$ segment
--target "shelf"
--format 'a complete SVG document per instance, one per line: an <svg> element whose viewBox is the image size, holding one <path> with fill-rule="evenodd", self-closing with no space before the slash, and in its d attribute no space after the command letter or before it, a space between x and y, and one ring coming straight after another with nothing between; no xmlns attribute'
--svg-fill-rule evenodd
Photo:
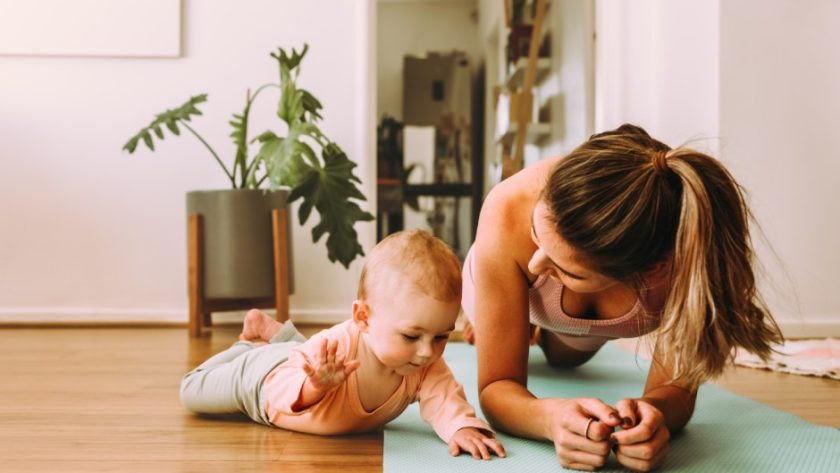
<svg viewBox="0 0 840 473"><path fill-rule="evenodd" d="M529 123L527 127L525 139L526 143L537 143L550 136L551 128L549 123ZM516 136L518 128L518 123L511 123L505 132L496 138L497 143L508 145L512 143Z"/></svg>
<svg viewBox="0 0 840 473"><path fill-rule="evenodd" d="M514 69L508 76L505 82L506 87L510 89L518 88L524 84L525 76L525 72L527 68L527 57L523 57L518 60ZM537 58L535 85L547 76L551 69L551 58Z"/></svg>
<svg viewBox="0 0 840 473"><path fill-rule="evenodd" d="M473 189L472 184L466 183L431 183L427 184L405 184L403 191L405 196L456 196L467 197L471 196Z"/></svg>

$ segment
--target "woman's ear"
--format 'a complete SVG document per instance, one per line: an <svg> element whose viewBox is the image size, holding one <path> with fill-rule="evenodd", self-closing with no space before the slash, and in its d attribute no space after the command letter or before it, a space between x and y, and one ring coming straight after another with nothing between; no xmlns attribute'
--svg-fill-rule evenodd
<svg viewBox="0 0 840 473"><path fill-rule="evenodd" d="M658 272L662 270L669 264L669 260L661 260L655 264L651 270L651 272Z"/></svg>
<svg viewBox="0 0 840 473"><path fill-rule="evenodd" d="M670 267L672 260L672 255L670 252L666 257L654 264L651 269L644 273L649 276L659 275L662 271Z"/></svg>
<svg viewBox="0 0 840 473"><path fill-rule="evenodd" d="M369 306L362 300L354 300L352 307L352 313L353 319L358 328L362 331L366 331L368 328L369 310Z"/></svg>

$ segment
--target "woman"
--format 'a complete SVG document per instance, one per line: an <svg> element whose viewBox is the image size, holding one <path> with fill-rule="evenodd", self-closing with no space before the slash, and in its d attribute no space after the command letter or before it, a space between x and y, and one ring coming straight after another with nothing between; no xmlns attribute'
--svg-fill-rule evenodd
<svg viewBox="0 0 840 473"><path fill-rule="evenodd" d="M756 292L748 225L749 213L737 183L716 159L686 148L671 149L636 126L625 125L615 130L595 135L565 158L542 161L498 184L487 197L481 211L476 239L464 266L464 308L477 344L480 400L484 414L497 428L519 436L553 441L561 466L592 471L604 465L612 448L621 465L645 472L659 466L667 453L670 435L683 427L692 415L698 384L720 373L737 345L766 358L772 342L781 342L781 333ZM535 337L552 366L570 368L588 361L607 340L656 333L653 358L642 397L621 399L614 407L594 398L538 399L527 390L527 357L532 325L540 328Z"/></svg>

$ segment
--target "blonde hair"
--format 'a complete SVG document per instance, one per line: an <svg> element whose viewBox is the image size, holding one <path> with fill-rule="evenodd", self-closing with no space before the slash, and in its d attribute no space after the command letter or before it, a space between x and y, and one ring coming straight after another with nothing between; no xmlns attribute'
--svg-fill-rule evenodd
<svg viewBox="0 0 840 473"><path fill-rule="evenodd" d="M594 269L605 275L627 283L639 291L643 283L642 275L671 256L671 282L655 344L660 361L674 367L672 381L694 386L721 373L733 355L733 347L742 347L764 358L770 356L772 343L781 343L783 336L757 291L752 265L754 256L749 231L750 213L739 185L722 164L710 156L687 148L672 149L651 137L640 127L626 124L615 130L594 135L555 166L541 197L551 210L551 217L559 235L585 256Z"/></svg>
<svg viewBox="0 0 840 473"><path fill-rule="evenodd" d="M460 262L447 244L425 231L419 230L410 230L391 234L378 243L371 252L362 270L359 282L357 297L361 300L367 300L377 287L386 287L395 273L420 292L440 301L460 300L462 287Z"/></svg>

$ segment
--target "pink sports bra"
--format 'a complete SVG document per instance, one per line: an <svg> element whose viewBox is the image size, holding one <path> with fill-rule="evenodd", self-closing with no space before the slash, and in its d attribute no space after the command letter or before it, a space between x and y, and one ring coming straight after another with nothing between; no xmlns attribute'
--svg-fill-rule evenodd
<svg viewBox="0 0 840 473"><path fill-rule="evenodd" d="M546 275L540 275L529 289L530 323L549 330L575 336L597 336L611 338L631 338L646 334L658 328L664 302L663 294L664 278L658 278L655 285L649 283L641 290L641 297L627 313L617 318L609 319L590 319L574 317L565 312L562 301L565 287L561 282ZM651 294L653 292L661 294Z"/></svg>
<svg viewBox="0 0 840 473"><path fill-rule="evenodd" d="M532 324L554 333L569 347L583 351L595 350L609 340L619 338L632 338L644 335L656 329L659 325L669 286L670 264L655 273L648 274L641 292L641 296L625 315L611 319L591 319L574 317L566 313L563 308L564 285L559 281L546 275L541 275L534 281L529 289L529 317ZM465 261L463 279L464 287L462 305L468 318L474 323L474 306L475 290L473 253L471 248Z"/></svg>

